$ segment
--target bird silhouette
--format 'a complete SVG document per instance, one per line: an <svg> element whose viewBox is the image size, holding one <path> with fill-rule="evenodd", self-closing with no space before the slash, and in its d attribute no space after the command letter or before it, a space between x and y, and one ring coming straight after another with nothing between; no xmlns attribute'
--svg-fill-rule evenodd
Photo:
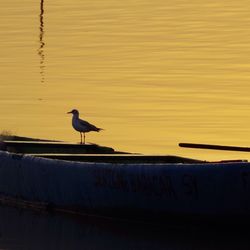
<svg viewBox="0 0 250 250"><path fill-rule="evenodd" d="M93 131L98 132L104 129L100 128L99 128L92 124L86 121L79 118L79 111L75 109L71 110L73 111L68 112L68 114L73 114L72 121L72 125L73 127L76 131L80 132L81 140L80 144L85 144L85 133ZM82 132L84 136L84 140L82 143Z"/></svg>

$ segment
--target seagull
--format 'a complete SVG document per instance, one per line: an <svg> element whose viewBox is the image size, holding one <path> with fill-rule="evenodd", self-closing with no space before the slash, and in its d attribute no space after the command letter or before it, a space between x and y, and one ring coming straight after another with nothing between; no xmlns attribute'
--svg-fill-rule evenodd
<svg viewBox="0 0 250 250"><path fill-rule="evenodd" d="M89 122L82 120L79 117L79 111L75 109L71 110L73 111L67 112L68 114L72 113L73 114L72 121L72 125L75 130L79 132L80 132L81 140L81 144L86 144L85 143L85 133L93 131L98 132L104 129L100 128L99 128L94 125L89 123ZM82 143L82 132L84 135L84 142Z"/></svg>

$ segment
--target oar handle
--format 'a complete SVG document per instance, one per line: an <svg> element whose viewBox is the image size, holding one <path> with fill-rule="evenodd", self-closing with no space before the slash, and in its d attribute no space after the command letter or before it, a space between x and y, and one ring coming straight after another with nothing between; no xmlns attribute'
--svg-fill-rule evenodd
<svg viewBox="0 0 250 250"><path fill-rule="evenodd" d="M179 143L180 148L181 147L192 148L204 149L221 150L235 151L250 152L250 148L248 147L229 146L217 145L203 144L187 143Z"/></svg>

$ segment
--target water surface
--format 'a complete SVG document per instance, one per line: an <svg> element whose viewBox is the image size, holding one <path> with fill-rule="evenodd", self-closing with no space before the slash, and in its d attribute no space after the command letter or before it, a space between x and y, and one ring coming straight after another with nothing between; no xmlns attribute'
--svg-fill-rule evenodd
<svg viewBox="0 0 250 250"><path fill-rule="evenodd" d="M52 1L11 0L0 4L0 44L1 81L0 88L0 130L9 130L18 135L79 142L80 136L71 129L71 117L65 113L73 108L79 109L83 118L105 129L102 133L87 134L87 141L114 147L118 150L156 154L174 154L204 159L250 158L246 153L237 153L215 152L182 149L178 148L178 142L190 142L245 146L250 146L249 80L250 76L250 5L248 1L225 1L205 0L201 2L193 0L162 1L134 0L122 1L108 0L104 1L56 0Z"/></svg>
<svg viewBox="0 0 250 250"><path fill-rule="evenodd" d="M0 209L0 249L9 250L25 250L29 249L44 250L44 249L51 250L57 249L64 250L87 249L104 250L108 249L113 250L129 250L133 249L150 250L198 250L202 249L207 250L224 250L237 249L242 250L249 249L249 231L239 227L233 228L220 229L216 228L208 230L182 227L170 227L167 225L160 227L149 225L144 225L86 217L81 219L57 214L49 214L26 210L1 206Z"/></svg>

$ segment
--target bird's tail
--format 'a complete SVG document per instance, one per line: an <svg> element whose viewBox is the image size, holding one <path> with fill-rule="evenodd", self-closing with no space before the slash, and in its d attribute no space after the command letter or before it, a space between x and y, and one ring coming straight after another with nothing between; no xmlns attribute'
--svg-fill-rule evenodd
<svg viewBox="0 0 250 250"><path fill-rule="evenodd" d="M97 133L98 132L103 130L105 129L100 128L96 128Z"/></svg>

